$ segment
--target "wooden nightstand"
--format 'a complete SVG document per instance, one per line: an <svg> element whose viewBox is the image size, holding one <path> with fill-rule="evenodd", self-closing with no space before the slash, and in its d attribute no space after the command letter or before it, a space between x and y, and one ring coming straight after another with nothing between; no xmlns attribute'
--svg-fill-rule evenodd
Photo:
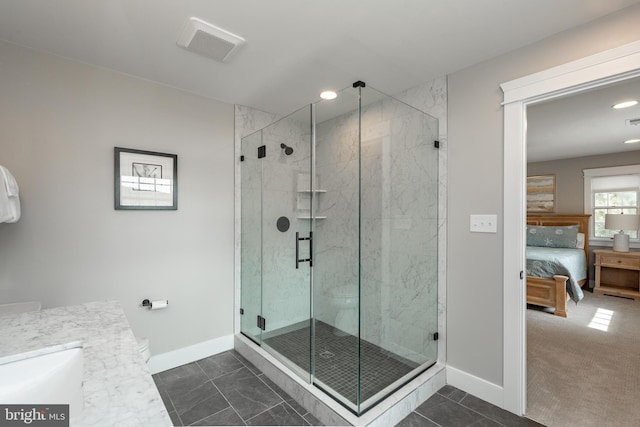
<svg viewBox="0 0 640 427"><path fill-rule="evenodd" d="M613 295L640 300L640 252L617 252L610 250L594 250L595 258L595 284L594 293Z"/></svg>

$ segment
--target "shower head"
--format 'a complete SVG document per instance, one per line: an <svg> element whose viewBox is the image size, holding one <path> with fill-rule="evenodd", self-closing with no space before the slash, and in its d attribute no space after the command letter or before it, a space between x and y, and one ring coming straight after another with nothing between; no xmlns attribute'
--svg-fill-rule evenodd
<svg viewBox="0 0 640 427"><path fill-rule="evenodd" d="M287 156L292 154L294 150L293 149L292 147L288 146L283 143L280 144L282 145L280 145L283 150L284 154L288 155Z"/></svg>

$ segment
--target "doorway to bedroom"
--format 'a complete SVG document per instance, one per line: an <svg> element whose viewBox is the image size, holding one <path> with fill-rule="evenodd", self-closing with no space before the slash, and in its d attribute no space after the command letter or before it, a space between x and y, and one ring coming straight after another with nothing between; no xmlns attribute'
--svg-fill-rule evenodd
<svg viewBox="0 0 640 427"><path fill-rule="evenodd" d="M633 165L640 165L640 144L624 142L640 137L640 126L635 127L633 119L640 118L640 103L624 108L611 108L621 102L640 98L640 78L636 77L585 90L527 106L526 163L527 189L527 227L525 246L527 279L526 342L526 416L547 426L576 425L631 425L639 417L630 415L640 394L640 370L636 362L640 349L640 330L634 326L640 321L640 301L617 297L609 291L594 292L596 274L594 250L604 259L640 264L640 254L627 256L611 252L611 238L617 230L607 230L606 214L628 214L628 219L640 213L640 175L629 175ZM604 269L600 278L626 288L639 290L638 272L625 267L624 271ZM531 276L547 277L554 274L567 278L544 286ZM640 251L637 227L630 231L632 251Z"/></svg>

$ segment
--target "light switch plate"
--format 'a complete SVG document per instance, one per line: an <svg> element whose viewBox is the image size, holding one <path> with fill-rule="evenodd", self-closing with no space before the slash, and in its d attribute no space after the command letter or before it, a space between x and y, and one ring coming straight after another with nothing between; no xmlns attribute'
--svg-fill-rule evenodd
<svg viewBox="0 0 640 427"><path fill-rule="evenodd" d="M470 217L470 232L489 233L497 233L497 215L476 215L472 214Z"/></svg>

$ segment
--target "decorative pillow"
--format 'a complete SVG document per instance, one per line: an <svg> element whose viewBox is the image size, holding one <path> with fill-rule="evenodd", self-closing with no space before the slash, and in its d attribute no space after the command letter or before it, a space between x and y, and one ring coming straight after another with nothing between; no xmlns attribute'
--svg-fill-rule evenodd
<svg viewBox="0 0 640 427"><path fill-rule="evenodd" d="M533 226L527 225L527 245L530 246L544 247L565 248L577 248L577 236L579 227L578 225L566 226Z"/></svg>
<svg viewBox="0 0 640 427"><path fill-rule="evenodd" d="M577 243L576 248L580 249L584 249L585 243L585 234L583 233L577 233Z"/></svg>

